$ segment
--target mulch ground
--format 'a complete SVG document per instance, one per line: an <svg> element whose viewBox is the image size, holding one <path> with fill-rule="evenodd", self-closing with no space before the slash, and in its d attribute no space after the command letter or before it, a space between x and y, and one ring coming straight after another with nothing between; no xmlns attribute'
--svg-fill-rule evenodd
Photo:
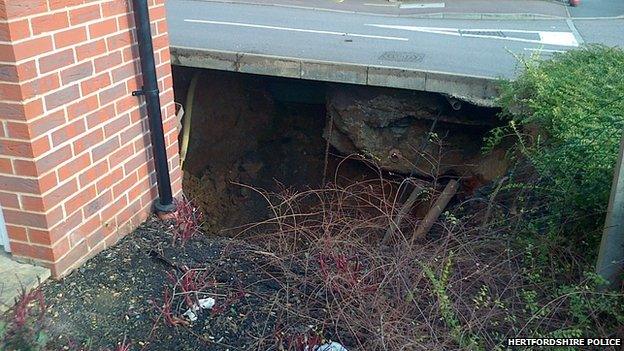
<svg viewBox="0 0 624 351"><path fill-rule="evenodd" d="M116 343L125 339L132 343L132 350L235 350L272 349L265 346L275 342L265 337L272 334L277 318L271 307L271 302L261 297L275 295L279 284L256 268L263 265L263 255L250 255L249 246L237 240L225 238L212 238L201 235L192 239L183 246L173 245L164 223L154 220L149 220L115 246L101 253L62 280L46 282L43 287L48 307L47 320L54 349L63 349L70 345L85 346L92 350L114 347ZM216 304L212 310L202 310L197 320L187 326L167 326L159 307L163 305L165 286L173 287L171 276L188 268L200 268L211 280L212 288L205 290L215 298ZM180 305L172 308L178 318L187 307Z"/></svg>

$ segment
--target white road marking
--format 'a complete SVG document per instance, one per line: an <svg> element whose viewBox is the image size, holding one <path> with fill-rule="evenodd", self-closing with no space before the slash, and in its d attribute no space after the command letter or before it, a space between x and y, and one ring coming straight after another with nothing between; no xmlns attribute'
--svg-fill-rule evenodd
<svg viewBox="0 0 624 351"><path fill-rule="evenodd" d="M312 33L319 34L365 38L386 40L405 41L409 41L408 38L389 36L383 36L363 34L341 32L318 30L296 28L272 26L246 23L233 22L213 21L207 20L185 19L185 22L208 24L232 26L255 28L286 31L297 32Z"/></svg>
<svg viewBox="0 0 624 351"><path fill-rule="evenodd" d="M557 53L563 53L566 51L560 50L545 49L539 48L524 48L525 51L536 51L540 52Z"/></svg>
<svg viewBox="0 0 624 351"><path fill-rule="evenodd" d="M368 3L364 3L363 5L367 6L384 7L395 7L398 5L394 4L386 4Z"/></svg>
<svg viewBox="0 0 624 351"><path fill-rule="evenodd" d="M411 9L430 8L443 8L445 7L445 3L401 3L399 7L399 8L404 9Z"/></svg>
<svg viewBox="0 0 624 351"><path fill-rule="evenodd" d="M513 30L511 29L467 29L436 27L425 27L409 26L393 25L371 24L365 24L368 26L383 28L404 30L455 36L477 38L494 39L523 42L541 44L564 46L578 47L579 44L573 33L568 32L546 31ZM505 35L501 36L494 33L526 34L535 34L539 36L539 40L535 39L529 39ZM482 33L492 32L492 35Z"/></svg>

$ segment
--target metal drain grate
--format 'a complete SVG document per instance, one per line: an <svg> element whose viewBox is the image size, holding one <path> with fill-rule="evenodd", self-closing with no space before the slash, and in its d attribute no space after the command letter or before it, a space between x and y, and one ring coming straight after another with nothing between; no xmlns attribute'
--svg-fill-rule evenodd
<svg viewBox="0 0 624 351"><path fill-rule="evenodd" d="M379 59L384 61L405 62L422 62L425 54L412 52L388 51L382 54Z"/></svg>

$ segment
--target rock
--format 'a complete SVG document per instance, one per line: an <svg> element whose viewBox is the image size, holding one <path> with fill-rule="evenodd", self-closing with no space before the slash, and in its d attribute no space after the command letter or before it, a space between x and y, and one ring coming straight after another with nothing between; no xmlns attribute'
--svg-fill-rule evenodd
<svg viewBox="0 0 624 351"><path fill-rule="evenodd" d="M328 125L325 131L325 136L335 148L344 154L359 153L375 161L381 168L398 173L435 177L444 174L449 175L474 177L487 181L502 175L508 167L504 149L498 149L486 155L482 153L482 139L498 122L495 110L477 107L464 103L460 110L454 111L444 97L438 94L369 87L336 87L329 90L327 97Z"/></svg>

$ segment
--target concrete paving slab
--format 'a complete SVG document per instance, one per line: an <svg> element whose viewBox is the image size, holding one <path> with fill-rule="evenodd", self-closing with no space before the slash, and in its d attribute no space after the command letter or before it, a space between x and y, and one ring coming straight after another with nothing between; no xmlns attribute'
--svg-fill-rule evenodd
<svg viewBox="0 0 624 351"><path fill-rule="evenodd" d="M44 281L50 277L50 270L46 268L18 262L12 260L8 254L0 253L0 312L4 312L14 304L15 298L20 295L22 288L29 290L38 286L40 282Z"/></svg>

